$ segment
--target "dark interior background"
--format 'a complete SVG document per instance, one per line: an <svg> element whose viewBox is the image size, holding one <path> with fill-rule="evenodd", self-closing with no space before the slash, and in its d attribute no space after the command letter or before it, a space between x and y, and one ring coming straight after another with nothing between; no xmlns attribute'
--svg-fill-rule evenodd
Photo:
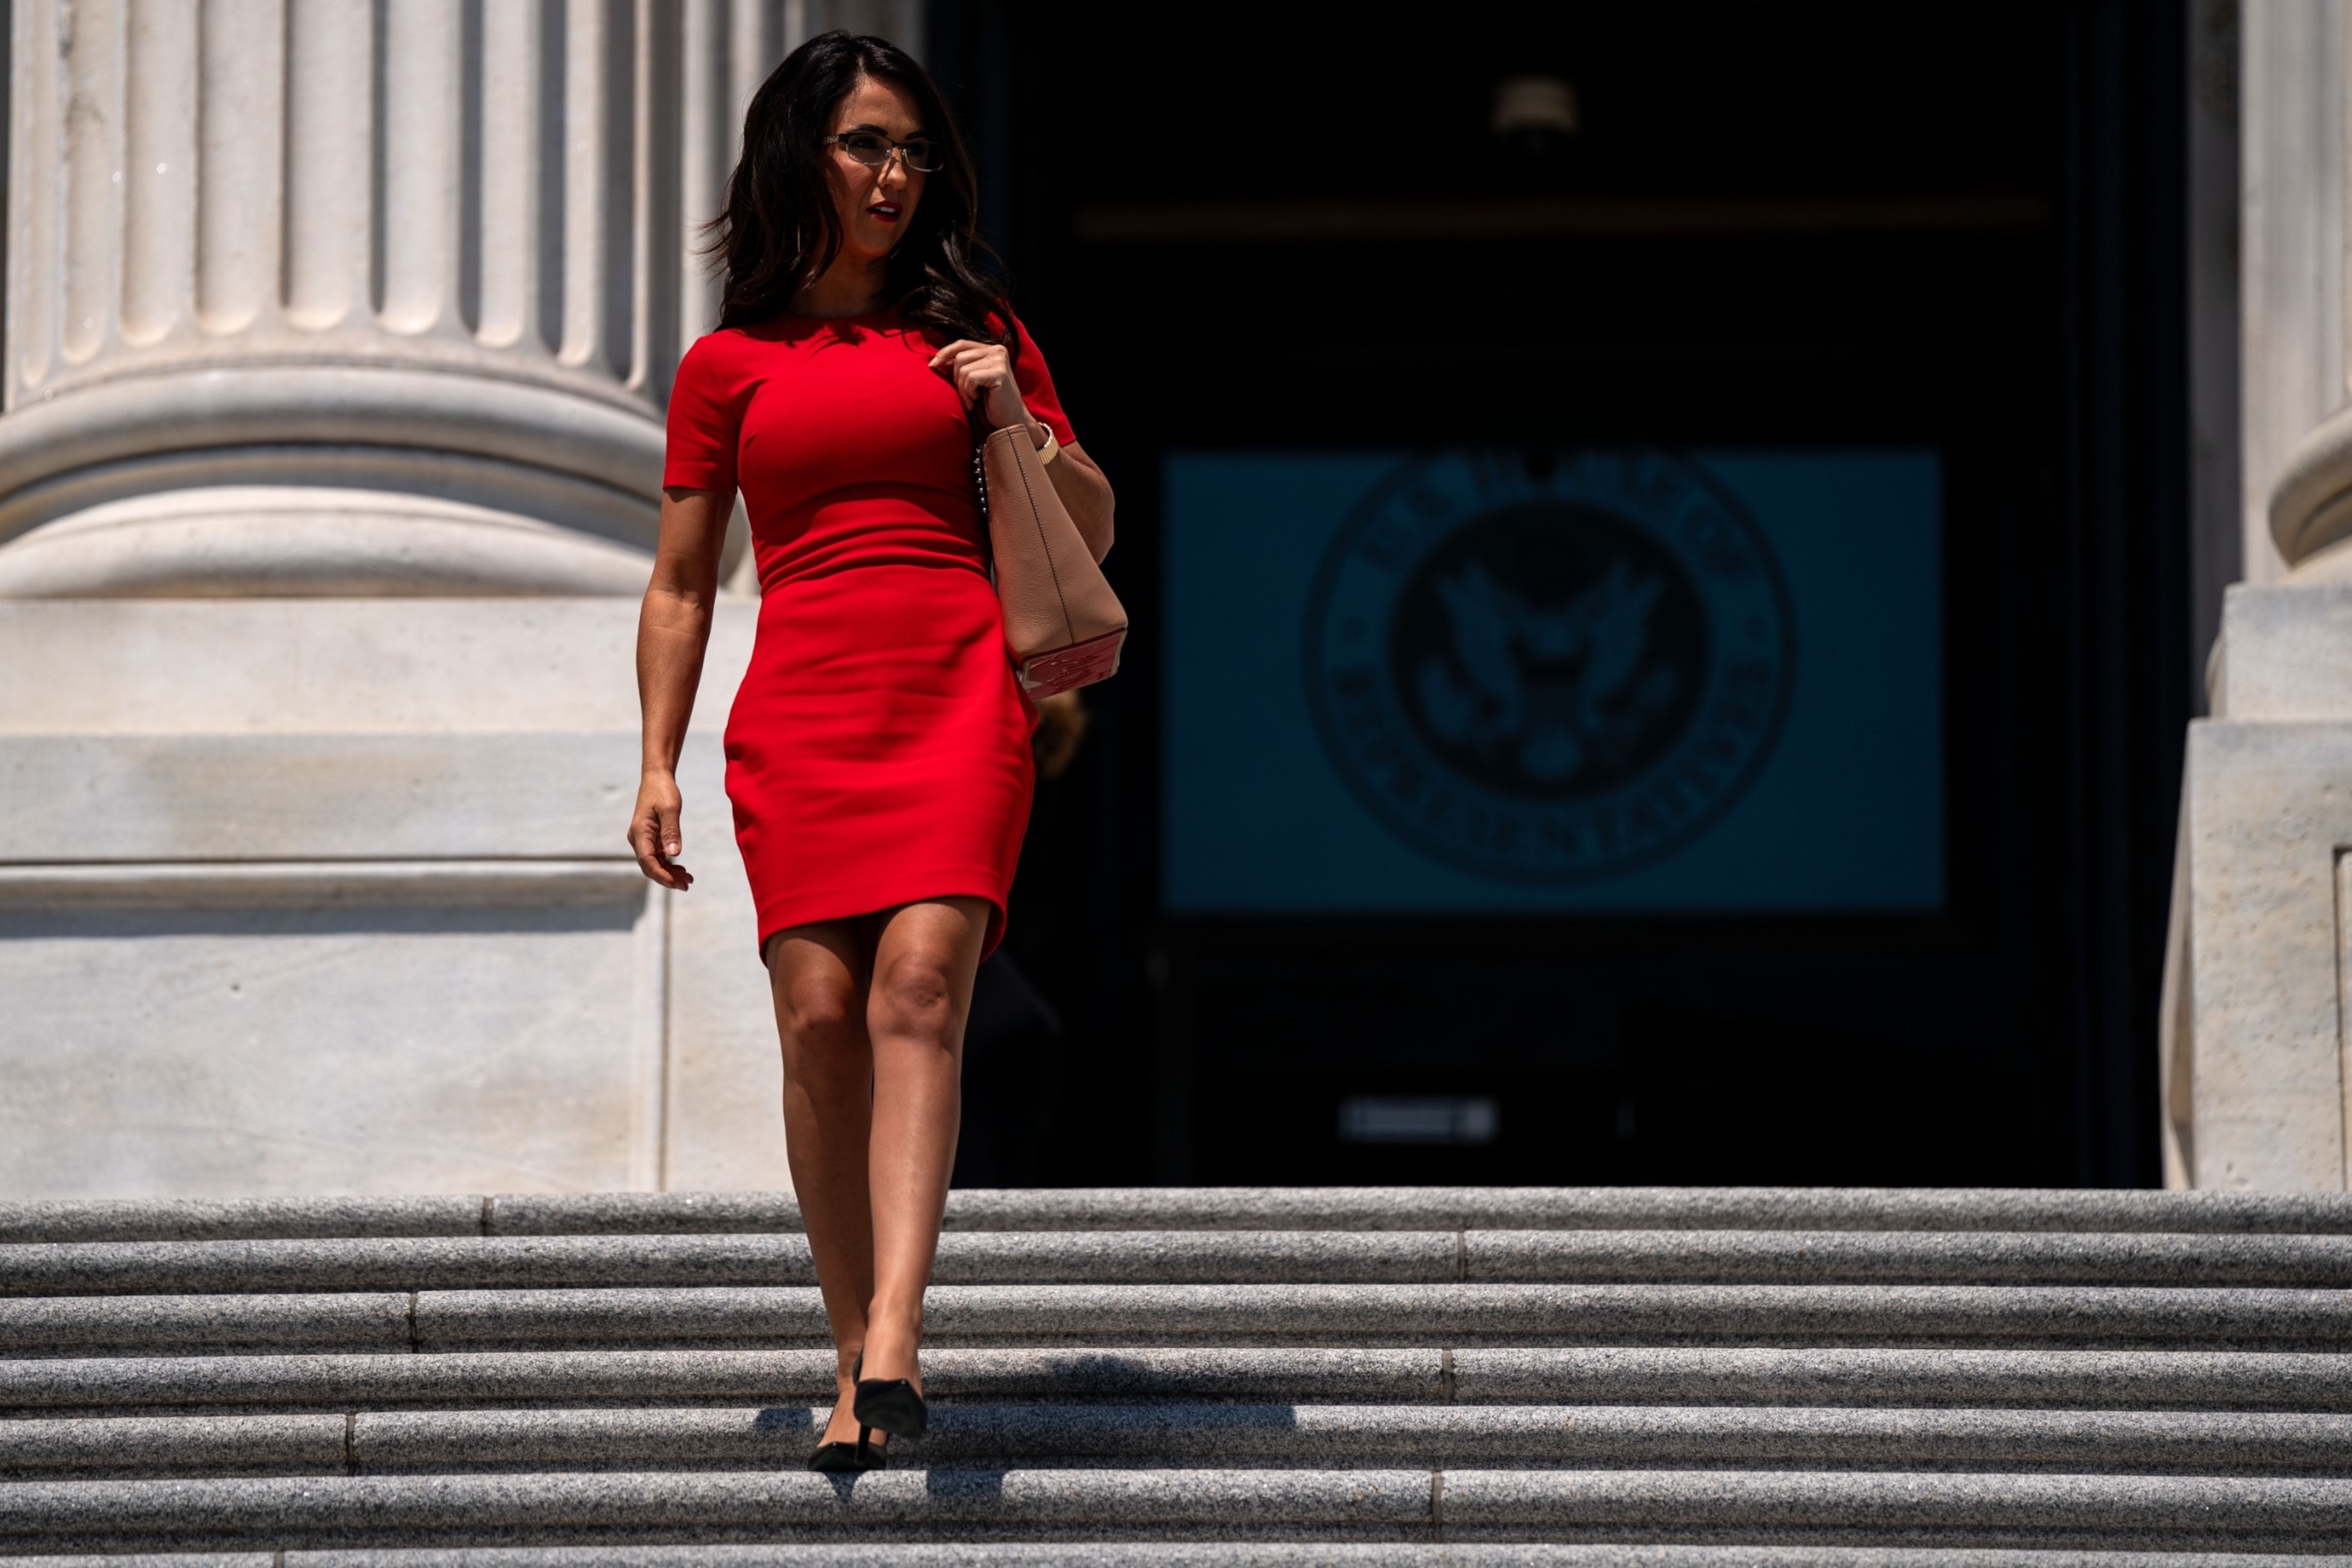
<svg viewBox="0 0 2352 1568"><path fill-rule="evenodd" d="M1727 1183L2152 1184L2156 1182L2155 1016L2188 669L2181 14L2177 2L2057 0L1941 9L1729 0L1463 6L1264 0L1244 9L934 0L929 56L982 160L985 221L1087 447L1118 484L1119 543L1108 567L1138 623L1121 675L1087 693L1094 725L1073 771L1040 790L1007 949L1060 1024L976 1030L961 1183ZM1170 921L1157 896L1159 462L1182 445L1917 442L1945 454L1948 905L1933 918ZM1501 1135L1486 1146L1345 1145L1335 1135L1341 1097L1382 1092L1494 1095ZM1550 71L1574 84L1581 129L1552 148L1507 146L1486 124L1498 79Z"/></svg>

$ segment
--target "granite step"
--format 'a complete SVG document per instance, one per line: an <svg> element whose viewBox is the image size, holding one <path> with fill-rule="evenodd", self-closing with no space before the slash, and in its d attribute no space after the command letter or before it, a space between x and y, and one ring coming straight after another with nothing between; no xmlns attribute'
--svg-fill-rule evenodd
<svg viewBox="0 0 2352 1568"><path fill-rule="evenodd" d="M961 1189L949 1195L948 1231L1302 1230L1318 1232L1488 1229L1953 1231L2217 1235L2352 1235L2352 1194L1994 1189L1734 1188L1330 1188ZM0 1243L798 1232L799 1209L789 1193L670 1193L0 1203Z"/></svg>
<svg viewBox="0 0 2352 1568"><path fill-rule="evenodd" d="M940 1285L1169 1283L1939 1283L2341 1289L2352 1286L2352 1236L2195 1236L2136 1233L1562 1230L1472 1231L961 1232L943 1237L933 1279ZM0 1297L664 1286L792 1286L815 1283L806 1240L796 1233L715 1235L554 1236L163 1242L27 1243L0 1247Z"/></svg>
<svg viewBox="0 0 2352 1568"><path fill-rule="evenodd" d="M1892 1343L1979 1342L2326 1349L2352 1342L2352 1296L2341 1290L2063 1287L1452 1284L1437 1285L940 1286L928 1296L927 1337L935 1345L1077 1342L1108 1347L1182 1342L1413 1344L1875 1342ZM329 1294L45 1297L0 1299L0 1357L272 1348L368 1351L816 1344L828 1334L814 1287L344 1292Z"/></svg>
<svg viewBox="0 0 2352 1568"><path fill-rule="evenodd" d="M1197 1189L1193 1191L956 1194L929 1310L932 1431L885 1472L851 1480L804 1472L835 1371L795 1206L777 1194L597 1194L0 1206L0 1555L181 1552L189 1563L448 1568L561 1563L839 1562L923 1561L1119 1563L1832 1563L2040 1568L2352 1552L2352 1196L2124 1193Z"/></svg>
<svg viewBox="0 0 2352 1568"><path fill-rule="evenodd" d="M940 1405L925 1437L892 1449L897 1468L1110 1465L1148 1468L1449 1467L2052 1470L2188 1475L2352 1473L2352 1415L2315 1414L1617 1405ZM824 1429L824 1405L639 1410L567 1409L17 1420L0 1422L0 1477L22 1479L188 1475L255 1477L662 1470L790 1470L801 1463Z"/></svg>
<svg viewBox="0 0 2352 1568"><path fill-rule="evenodd" d="M2341 1353L2069 1350L1743 1348L1205 1349L931 1349L924 1356L929 1392L941 1405L983 1402L1244 1401L1289 1404L1645 1404L1880 1407L2352 1412L2352 1356ZM23 1359L0 1363L0 1410L20 1415L285 1411L429 1406L446 1409L821 1401L833 1384L833 1352L808 1351L629 1351Z"/></svg>
<svg viewBox="0 0 2352 1568"><path fill-rule="evenodd" d="M2352 1546L2352 1480L2330 1478L1855 1471L1436 1469L929 1468L835 1479L801 1472L602 1473L270 1478L256 1479L20 1481L0 1487L0 1551L113 1551L513 1543L518 1534L592 1534L600 1542L999 1535L1201 1539L1498 1539L1706 1541L1762 1534L1781 1544L2340 1551Z"/></svg>
<svg viewBox="0 0 2352 1568"><path fill-rule="evenodd" d="M1226 1541L1211 1543L1177 1542L803 1543L372 1549L123 1556L43 1556L11 1559L25 1568L2327 1568L2352 1563L2352 1556L2305 1553L2090 1551L1979 1548L1648 1544L1269 1542Z"/></svg>

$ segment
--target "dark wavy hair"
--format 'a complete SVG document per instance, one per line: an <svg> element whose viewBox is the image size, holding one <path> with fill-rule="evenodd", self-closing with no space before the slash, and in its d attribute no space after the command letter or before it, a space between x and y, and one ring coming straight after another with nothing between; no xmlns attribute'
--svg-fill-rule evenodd
<svg viewBox="0 0 2352 1568"><path fill-rule="evenodd" d="M926 175L911 225L887 260L885 294L904 318L959 338L1009 343L1012 314L1003 284L976 259L995 257L976 230L976 179L971 156L935 84L909 54L883 38L835 30L813 37L787 56L755 93L746 111L740 160L730 180L726 207L711 226L711 251L721 258L725 279L718 323L723 328L761 321L785 310L793 295L822 275L838 255L843 237L827 176L825 139L835 108L861 77L890 82L916 100L926 134L943 153L942 167Z"/></svg>

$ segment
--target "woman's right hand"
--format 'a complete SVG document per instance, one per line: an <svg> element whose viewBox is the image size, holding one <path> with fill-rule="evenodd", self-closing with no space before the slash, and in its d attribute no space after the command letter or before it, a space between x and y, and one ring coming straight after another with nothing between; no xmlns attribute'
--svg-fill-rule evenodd
<svg viewBox="0 0 2352 1568"><path fill-rule="evenodd" d="M682 891L691 887L693 876L675 861L682 847L679 828L680 796L673 770L683 747L709 638L714 603L718 595L719 557L734 491L672 487L664 489L654 564L640 616L636 646L636 673L644 721L640 789L626 839L644 875L661 887Z"/></svg>
<svg viewBox="0 0 2352 1568"><path fill-rule="evenodd" d="M693 875L675 860L683 849L679 826L682 800L673 772L648 767L643 773L627 840L644 875L660 886L682 891L692 887Z"/></svg>

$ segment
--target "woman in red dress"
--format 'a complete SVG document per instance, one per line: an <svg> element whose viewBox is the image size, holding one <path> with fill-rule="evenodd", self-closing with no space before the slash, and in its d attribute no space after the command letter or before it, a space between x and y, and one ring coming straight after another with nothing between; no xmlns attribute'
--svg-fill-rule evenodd
<svg viewBox="0 0 2352 1568"><path fill-rule="evenodd" d="M637 643L646 755L628 841L649 879L687 889L674 770L704 656L724 531L739 489L751 521L761 595L755 650L726 728L727 788L758 913L758 952L769 970L782 1050L787 1153L838 1355L838 1399L812 1467L857 1470L884 1462L873 1431L919 1436L925 1417L918 1358L923 1310L958 1133L961 1040L976 964L997 943L1032 794L1031 708L1007 660L973 488L973 427L1024 426L1047 459L1045 471L1098 560L1111 544L1112 492L1065 419L1043 357L973 257L979 249L971 165L934 86L910 57L881 39L832 32L787 57L752 100L720 229L726 280L719 330L692 345L672 388L660 535Z"/></svg>

